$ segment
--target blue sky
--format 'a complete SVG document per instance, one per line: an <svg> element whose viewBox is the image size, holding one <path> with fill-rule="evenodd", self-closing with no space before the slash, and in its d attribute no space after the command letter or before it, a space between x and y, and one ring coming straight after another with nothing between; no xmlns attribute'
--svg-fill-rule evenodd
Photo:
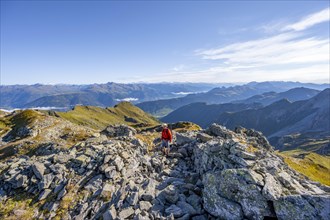
<svg viewBox="0 0 330 220"><path fill-rule="evenodd" d="M314 1L211 1L137 1L1 1L1 84L32 84L37 83L54 84L59 83L80 84L114 82L240 82L276 80L287 80L323 83L329 82L329 24L330 14L328 1Z"/></svg>

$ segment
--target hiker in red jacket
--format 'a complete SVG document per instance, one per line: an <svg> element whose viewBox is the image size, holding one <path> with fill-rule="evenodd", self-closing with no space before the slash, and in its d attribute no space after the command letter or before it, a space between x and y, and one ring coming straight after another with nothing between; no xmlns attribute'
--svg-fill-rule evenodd
<svg viewBox="0 0 330 220"><path fill-rule="evenodd" d="M163 124L163 127L161 139L162 141L161 146L163 147L163 151L166 156L168 156L168 155L170 151L170 144L172 141L172 134L170 130L168 128L167 124Z"/></svg>

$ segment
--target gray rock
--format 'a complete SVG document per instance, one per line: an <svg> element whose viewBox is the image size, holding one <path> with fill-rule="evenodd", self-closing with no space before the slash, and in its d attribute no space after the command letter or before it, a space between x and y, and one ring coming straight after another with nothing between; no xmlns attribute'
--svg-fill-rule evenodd
<svg viewBox="0 0 330 220"><path fill-rule="evenodd" d="M153 216L162 216L164 211L164 205L154 204L151 209L150 211Z"/></svg>
<svg viewBox="0 0 330 220"><path fill-rule="evenodd" d="M139 197L138 192L134 192L132 193L127 197L127 201L131 206L135 206L138 202Z"/></svg>
<svg viewBox="0 0 330 220"><path fill-rule="evenodd" d="M170 204L174 204L178 201L179 197L179 194L177 189L174 185L170 185L166 187L164 191L164 194L166 201L170 203Z"/></svg>
<svg viewBox="0 0 330 220"><path fill-rule="evenodd" d="M133 215L135 213L133 208L131 207L127 207L129 208L126 208L120 211L119 214L119 218L122 219L126 219Z"/></svg>
<svg viewBox="0 0 330 220"><path fill-rule="evenodd" d="M176 143L177 145L181 145L195 141L196 137L196 135L192 132L182 133L178 133L177 131L176 136Z"/></svg>
<svg viewBox="0 0 330 220"><path fill-rule="evenodd" d="M303 198L307 200L315 209L317 213L318 218L322 219L323 220L330 219L330 195L303 195Z"/></svg>
<svg viewBox="0 0 330 220"><path fill-rule="evenodd" d="M192 217L192 220L207 220L208 218L204 215L200 215Z"/></svg>
<svg viewBox="0 0 330 220"><path fill-rule="evenodd" d="M267 173L265 179L265 185L263 188L262 193L265 197L267 199L271 201L277 200L281 195L282 193L282 189L280 183L277 182L273 176Z"/></svg>
<svg viewBox="0 0 330 220"><path fill-rule="evenodd" d="M198 133L197 136L197 138L201 140L201 141L205 143L209 141L210 139L211 141L213 137L205 133Z"/></svg>
<svg viewBox="0 0 330 220"><path fill-rule="evenodd" d="M65 188L64 188L58 193L57 198L57 200L61 200L66 194L67 192Z"/></svg>
<svg viewBox="0 0 330 220"><path fill-rule="evenodd" d="M111 206L110 209L109 209L105 212L104 212L103 216L103 220L113 220L117 218L117 214L116 210L114 206Z"/></svg>
<svg viewBox="0 0 330 220"><path fill-rule="evenodd" d="M46 168L44 165L44 164L37 162L36 162L32 165L32 169L36 177L40 179L41 181L43 178L43 176L45 172Z"/></svg>
<svg viewBox="0 0 330 220"><path fill-rule="evenodd" d="M145 145L143 141L137 138L133 139L131 142L132 144L140 147L144 147Z"/></svg>
<svg viewBox="0 0 330 220"><path fill-rule="evenodd" d="M60 153L54 156L54 163L59 163L64 164L68 162L72 157L70 154L66 154L62 152L60 152Z"/></svg>
<svg viewBox="0 0 330 220"><path fill-rule="evenodd" d="M286 196L282 197L278 200L274 201L274 206L276 214L279 220L284 219L290 219L294 220L307 219L319 219L318 216L318 212L322 212L324 210L317 210L305 199L300 195L289 195L291 196ZM325 209L329 210L328 207ZM330 202L330 200L327 201ZM330 218L325 218L328 219Z"/></svg>
<svg viewBox="0 0 330 220"><path fill-rule="evenodd" d="M57 211L59 207L59 203L58 202L55 202L51 203L48 207L48 211L51 212L56 212Z"/></svg>
<svg viewBox="0 0 330 220"><path fill-rule="evenodd" d="M19 174L13 179L11 180L13 181L10 181L13 187L14 188L18 188L22 187L26 184L28 179L26 175Z"/></svg>
<svg viewBox="0 0 330 220"><path fill-rule="evenodd" d="M98 190L102 188L102 175L100 175L102 174L98 175L89 180L87 184L83 187L88 190L89 190L93 193L94 193Z"/></svg>
<svg viewBox="0 0 330 220"><path fill-rule="evenodd" d="M115 166L112 166L108 167L104 170L105 176L109 179L113 179L115 178L117 173L116 168Z"/></svg>
<svg viewBox="0 0 330 220"><path fill-rule="evenodd" d="M134 220L150 220L149 216L144 216L140 214L136 215L133 219Z"/></svg>
<svg viewBox="0 0 330 220"><path fill-rule="evenodd" d="M105 155L103 163L105 164L109 162L112 157L112 155Z"/></svg>
<svg viewBox="0 0 330 220"><path fill-rule="evenodd" d="M233 135L233 132L227 129L223 126L216 124L211 124L213 125L209 126L208 131L212 134L216 136L217 136L227 139L232 139Z"/></svg>
<svg viewBox="0 0 330 220"><path fill-rule="evenodd" d="M38 202L39 201L46 199L51 192L53 190L48 189L44 189L46 190L43 190L40 194L38 198Z"/></svg>
<svg viewBox="0 0 330 220"><path fill-rule="evenodd" d="M56 194L62 190L65 186L66 185L64 181L63 180L60 184L55 187L53 192Z"/></svg>
<svg viewBox="0 0 330 220"><path fill-rule="evenodd" d="M114 161L115 162L113 162L116 167L117 171L119 171L119 172L123 169L124 165L124 163L121 157L117 156Z"/></svg>
<svg viewBox="0 0 330 220"><path fill-rule="evenodd" d="M112 125L108 126L105 130L102 131L102 133L110 137L118 137L123 136L132 137L137 133L135 129L126 125L122 124L120 125Z"/></svg>
<svg viewBox="0 0 330 220"><path fill-rule="evenodd" d="M109 198L107 199L111 198L112 193L116 192L115 191L115 189L114 185L113 185L106 183L103 187L101 193L101 194L103 198Z"/></svg>
<svg viewBox="0 0 330 220"><path fill-rule="evenodd" d="M168 216L172 214L174 214L172 215L176 218L183 216L184 214L183 210L177 206L173 204L171 206L166 209L165 210L165 214Z"/></svg>
<svg viewBox="0 0 330 220"><path fill-rule="evenodd" d="M144 210L149 211L152 206L150 202L146 201L140 201L139 204L141 210Z"/></svg>
<svg viewBox="0 0 330 220"><path fill-rule="evenodd" d="M202 209L201 204L201 199L202 201L201 197L200 197L193 193L192 195L191 195L186 199L189 204L195 209L197 213L201 213Z"/></svg>
<svg viewBox="0 0 330 220"><path fill-rule="evenodd" d="M238 165L240 165L242 167L250 167L254 165L256 163L252 161L248 161L242 158L235 155L229 155L228 158L230 159Z"/></svg>
<svg viewBox="0 0 330 220"><path fill-rule="evenodd" d="M176 205L183 210L184 214L188 214L188 216L191 216L197 214L197 211L189 204L183 201L178 201Z"/></svg>
<svg viewBox="0 0 330 220"><path fill-rule="evenodd" d="M218 180L217 176L220 176L218 175L210 174L206 174L204 177L204 191L203 195L204 207L206 211L213 215L222 219L235 219L239 220L243 219L243 213L240 205L226 198L222 197L218 194L218 190L217 188L219 183Z"/></svg>
<svg viewBox="0 0 330 220"><path fill-rule="evenodd" d="M74 159L75 162L79 164L85 164L90 162L91 161L90 157L87 156L83 154Z"/></svg>
<svg viewBox="0 0 330 220"><path fill-rule="evenodd" d="M43 180L39 183L40 190L41 189L49 188L55 177L54 175L50 173L51 174L44 175L44 176Z"/></svg>
<svg viewBox="0 0 330 220"><path fill-rule="evenodd" d="M263 177L255 172L251 170L247 169L228 169L222 171L220 175L215 173L213 176L217 175L221 178L215 178L215 182L217 186L218 194L225 198L226 198L240 204L246 217L256 219L263 218L263 216L272 216L273 214L269 205L266 198L262 195L261 191L261 187L259 187L263 185Z"/></svg>
<svg viewBox="0 0 330 220"><path fill-rule="evenodd" d="M148 181L148 182L145 188L144 189L144 193L142 195L142 199L148 201L152 201L155 197L155 195L156 191L155 193L156 181L154 179L150 178Z"/></svg>

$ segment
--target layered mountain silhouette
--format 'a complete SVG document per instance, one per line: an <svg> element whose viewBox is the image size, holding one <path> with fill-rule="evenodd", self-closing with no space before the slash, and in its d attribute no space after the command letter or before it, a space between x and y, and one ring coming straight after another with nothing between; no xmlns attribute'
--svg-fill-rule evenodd
<svg viewBox="0 0 330 220"><path fill-rule="evenodd" d="M299 146L303 148L303 143L315 140L324 141L315 149L327 154L329 153L329 143L330 131L330 89L326 89L309 99L291 102L287 99L282 99L271 104L265 107L251 106L236 103L236 104L209 105L198 103L184 106L161 119L166 122L181 120L186 120L194 122L203 126L208 126L213 122L221 124L229 128L234 129L237 125L262 131L278 149L283 149L287 146L288 150ZM311 91L301 88L288 91L274 96L277 97L297 91L304 91L308 93L295 98L307 97ZM264 103L270 102L269 101L264 99ZM273 96L269 99L274 100Z"/></svg>
<svg viewBox="0 0 330 220"><path fill-rule="evenodd" d="M172 111L177 109L185 105L197 102L204 102L208 104L220 104L224 103L233 102L253 103L254 101L258 101L265 104L270 103L273 101L281 99L281 97L286 97L293 98L293 100L299 100L313 96L317 93L316 88L322 90L329 87L329 85L318 85L305 83L281 82L264 82L260 83L249 83L244 85L228 87L215 88L205 93L194 94L188 95L184 97L153 101L145 102L137 104L137 106L146 111L152 114L164 116ZM288 92L288 94L279 94L275 97L271 98L273 94L273 92L277 93L281 93L286 91L297 87L298 84L298 87L304 87L310 89L307 93L303 88L300 92L298 89ZM254 97L246 101L241 101L256 95L260 95L264 94L260 97ZM262 100L264 96L267 100L263 101ZM299 94L301 91L304 95ZM262 93L268 92L265 94Z"/></svg>
<svg viewBox="0 0 330 220"><path fill-rule="evenodd" d="M267 136L271 138L279 137L295 133L306 133L313 132L316 139L318 135L329 135L330 133L330 89L326 89L310 99L302 101L292 102L286 99L281 100L263 108L255 110L246 110L233 113L223 113L216 121L230 128L237 126L241 126L251 128L262 131Z"/></svg>
<svg viewBox="0 0 330 220"><path fill-rule="evenodd" d="M265 106L282 99L287 99L291 101L296 101L308 99L314 96L320 92L319 90L312 89L301 87L297 87L299 88L294 88L284 92L279 93L275 92L270 92L264 93L260 95L256 95L244 100L240 100L233 102L236 103L247 103L245 104L252 103L259 103Z"/></svg>
<svg viewBox="0 0 330 220"><path fill-rule="evenodd" d="M0 86L0 108L12 108L45 107L51 106L62 107L71 107L78 104L102 106L104 107L113 105L122 101L129 101L138 102L182 96L188 93L207 91L222 84L194 83L162 83L148 84L144 83L136 84L122 84L109 82L105 84L75 85L44 85L40 84L30 85L20 85Z"/></svg>
<svg viewBox="0 0 330 220"><path fill-rule="evenodd" d="M150 113L155 113L162 112L163 115L184 105L196 102L206 102L210 104L222 103L249 98L249 97L271 91L282 92L295 87L303 87L320 90L326 88L327 84L316 84L292 82L268 82L258 83L254 82L239 86L233 86L233 84L203 83L159 83L149 84L145 83L123 84L109 82L105 84L73 85L44 85L40 84L28 85L22 85L0 86L0 108L10 109L15 108L50 107L60 107L71 108L76 105L89 105L105 107L114 105L122 101L130 101L136 104L142 102L159 100L158 101L149 103L144 103L139 106Z"/></svg>

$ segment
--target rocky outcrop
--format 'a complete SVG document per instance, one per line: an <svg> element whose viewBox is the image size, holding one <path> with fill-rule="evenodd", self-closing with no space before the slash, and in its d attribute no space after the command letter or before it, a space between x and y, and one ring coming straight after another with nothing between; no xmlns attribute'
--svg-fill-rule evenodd
<svg viewBox="0 0 330 220"><path fill-rule="evenodd" d="M110 137L114 137L123 136L131 137L137 133L137 131L133 128L123 124L119 125L111 125L107 127L107 128L102 131L102 133Z"/></svg>
<svg viewBox="0 0 330 220"><path fill-rule="evenodd" d="M329 219L330 192L329 188L310 181L287 167L281 158L274 153L267 140L258 132L241 128L234 132L215 124L205 131L191 131L176 134L177 143L168 157L164 157L160 151L148 152L147 145L132 135L137 131L127 126L109 126L101 135L97 135L67 149L54 145L40 149L34 157L23 156L4 161L0 166L0 202L4 203L18 193L24 192L29 194L34 202L38 202L40 210L35 212L34 218L51 218L57 216L64 219L204 219L263 219L267 217L282 219Z"/></svg>

